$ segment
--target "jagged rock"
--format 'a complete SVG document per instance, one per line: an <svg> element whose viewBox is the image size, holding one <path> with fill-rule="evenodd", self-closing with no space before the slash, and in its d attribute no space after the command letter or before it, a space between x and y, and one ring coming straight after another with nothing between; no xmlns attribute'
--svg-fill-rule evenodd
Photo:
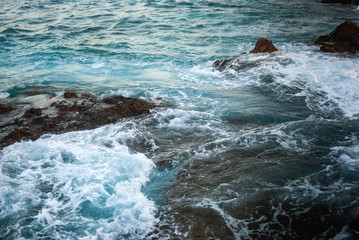
<svg viewBox="0 0 359 240"><path fill-rule="evenodd" d="M272 41L268 41L270 40L264 38L260 38L256 43L255 48L249 53L264 53L278 51L278 49L273 45Z"/></svg>
<svg viewBox="0 0 359 240"><path fill-rule="evenodd" d="M15 109L11 106L3 104L0 104L0 115L3 114L8 113L14 110Z"/></svg>
<svg viewBox="0 0 359 240"><path fill-rule="evenodd" d="M236 71L240 71L246 69L251 68L257 65L259 63L257 62L244 62L240 60L240 56L236 56L226 59L220 59L215 61L212 66L217 70L221 72L228 68L230 68ZM249 53L268 53L276 51L278 51L278 49L273 45L272 41L270 41L264 38L260 38L256 43L255 48ZM244 55L247 53L243 53L240 55Z"/></svg>
<svg viewBox="0 0 359 240"><path fill-rule="evenodd" d="M221 72L225 70L236 58L237 57L232 57L228 59L220 59L215 61L212 66L216 69Z"/></svg>
<svg viewBox="0 0 359 240"><path fill-rule="evenodd" d="M315 44L321 45L320 50L325 52L340 53L346 52L351 53L356 53L359 49L359 26L355 23L351 21L346 21L341 24L333 30L330 34L323 36L319 36L315 42Z"/></svg>
<svg viewBox="0 0 359 240"><path fill-rule="evenodd" d="M64 94L64 98L78 98L78 95L74 92L65 92Z"/></svg>
<svg viewBox="0 0 359 240"><path fill-rule="evenodd" d="M346 4L355 5L359 5L359 0L322 0L322 3L335 3Z"/></svg>
<svg viewBox="0 0 359 240"><path fill-rule="evenodd" d="M91 129L115 122L122 118L137 116L149 113L149 110L156 106L152 103L141 99L133 98L129 98L121 96L111 96L102 99L90 94L82 94L80 99L75 92L66 96L72 96L69 98L61 98L60 100L54 101L46 107L41 108L37 108L33 106L25 111L9 123L1 118L0 123L0 149L23 139L28 139L35 140L45 133L50 133L57 134L72 131Z"/></svg>

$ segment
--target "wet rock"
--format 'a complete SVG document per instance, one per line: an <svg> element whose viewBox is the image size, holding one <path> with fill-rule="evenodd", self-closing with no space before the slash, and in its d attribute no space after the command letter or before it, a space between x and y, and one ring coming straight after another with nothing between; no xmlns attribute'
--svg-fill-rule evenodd
<svg viewBox="0 0 359 240"><path fill-rule="evenodd" d="M41 116L42 112L42 110L37 108L31 108L27 110L26 110L23 116L26 118L29 118L35 116Z"/></svg>
<svg viewBox="0 0 359 240"><path fill-rule="evenodd" d="M355 5L359 5L359 0L322 0L322 3L335 3L346 4Z"/></svg>
<svg viewBox="0 0 359 240"><path fill-rule="evenodd" d="M255 48L249 53L268 53L278 51L278 49L273 45L272 41L268 41L270 40L264 38L260 38L256 43Z"/></svg>
<svg viewBox="0 0 359 240"><path fill-rule="evenodd" d="M220 59L215 61L212 66L217 70L221 72L228 68L230 68L236 71L246 70L246 69L254 67L258 65L258 62L250 62L242 61L241 58L242 55L246 55L246 53L242 53L241 55L236 56L226 59ZM270 41L264 38L260 38L257 42L254 49L249 53L268 53L276 51L278 51L278 49L273 45L272 41Z"/></svg>
<svg viewBox="0 0 359 240"><path fill-rule="evenodd" d="M231 57L233 58L225 59L220 59L215 61L212 66L216 69L221 72L225 70L235 59L237 57Z"/></svg>
<svg viewBox="0 0 359 240"><path fill-rule="evenodd" d="M321 45L320 50L325 52L340 53L346 52L351 53L356 53L359 49L359 26L355 23L351 21L346 21L337 27L336 27L334 31L327 35L323 36L319 36L315 42L316 45Z"/></svg>
<svg viewBox="0 0 359 240"><path fill-rule="evenodd" d="M0 115L3 114L9 113L10 112L14 110L15 109L11 106L3 104L0 104Z"/></svg>
<svg viewBox="0 0 359 240"><path fill-rule="evenodd" d="M178 227L177 230L183 233L180 239L224 239L231 240L236 238L233 233L227 225L222 216L215 210L210 208L202 207L184 207L182 208L177 208L173 210L175 212L173 217L176 222Z"/></svg>
<svg viewBox="0 0 359 240"><path fill-rule="evenodd" d="M65 92L64 94L64 98L78 98L78 95L74 92Z"/></svg>
<svg viewBox="0 0 359 240"><path fill-rule="evenodd" d="M348 218L348 222L349 226L357 231L359 231L359 207L355 207L357 208L352 209L350 213Z"/></svg>
<svg viewBox="0 0 359 240"><path fill-rule="evenodd" d="M76 131L96 128L108 124L113 123L122 118L137 116L149 113L151 109L156 106L152 103L142 99L132 98L128 98L121 96L115 96L107 97L102 99L90 94L82 94L80 99L75 92L70 94L64 94L64 98L54 97L54 100L45 107L37 108L33 106L29 108L9 123L4 124L0 119L0 149L23 139L28 139L35 140L45 133L50 133L57 134L72 131Z"/></svg>

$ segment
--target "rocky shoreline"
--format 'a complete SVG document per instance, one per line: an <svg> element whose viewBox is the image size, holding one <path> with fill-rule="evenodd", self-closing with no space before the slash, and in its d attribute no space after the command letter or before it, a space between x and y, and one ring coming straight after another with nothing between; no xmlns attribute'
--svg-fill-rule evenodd
<svg viewBox="0 0 359 240"><path fill-rule="evenodd" d="M108 124L114 123L120 119L124 118L137 116L150 113L150 109L154 108L156 104L137 98L129 98L119 95L114 96L100 97L87 93L79 95L74 92L66 92L60 96L48 96L44 104L13 103L7 102L0 103L0 150L9 145L22 140L35 140L47 133L57 134L75 131L93 129ZM31 97L41 96L36 94Z"/></svg>

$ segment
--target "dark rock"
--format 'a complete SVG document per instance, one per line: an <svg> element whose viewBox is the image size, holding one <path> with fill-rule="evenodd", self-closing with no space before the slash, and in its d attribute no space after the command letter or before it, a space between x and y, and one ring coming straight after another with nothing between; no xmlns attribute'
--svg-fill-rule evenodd
<svg viewBox="0 0 359 240"><path fill-rule="evenodd" d="M64 94L64 98L78 98L78 95L74 92L65 92Z"/></svg>
<svg viewBox="0 0 359 240"><path fill-rule="evenodd" d="M25 111L23 115L14 119L10 125L6 123L6 128L11 130L4 134L5 128L0 128L0 136L4 136L0 141L0 149L13 143L25 139L37 140L43 133L50 133L57 134L72 131L91 129L115 122L122 118L137 116L149 113L150 109L155 108L154 104L141 99L133 98L128 98L121 96L113 96L102 99L90 94L82 94L81 98L77 97L76 101L64 99L56 102L50 102L48 107L40 108L32 107ZM75 98L76 92L66 95ZM0 120L0 126L4 123Z"/></svg>
<svg viewBox="0 0 359 240"><path fill-rule="evenodd" d="M96 99L96 96L92 94L88 93L83 93L81 96L81 98L90 99Z"/></svg>
<svg viewBox="0 0 359 240"><path fill-rule="evenodd" d="M352 209L349 215L348 222L349 226L357 231L359 231L359 207L355 207L357 208Z"/></svg>
<svg viewBox="0 0 359 240"><path fill-rule="evenodd" d="M226 239L231 240L236 238L233 233L227 225L225 221L221 215L215 210L210 208L200 207L185 207L181 208L175 209L173 218L178 225L176 230L187 234L187 239Z"/></svg>
<svg viewBox="0 0 359 240"><path fill-rule="evenodd" d="M42 110L37 108L31 108L27 110L26 110L23 116L26 118L29 118L35 116L41 116L42 112Z"/></svg>
<svg viewBox="0 0 359 240"><path fill-rule="evenodd" d="M15 109L13 107L8 105L0 104L0 114L3 114L11 112L11 111Z"/></svg>
<svg viewBox="0 0 359 240"><path fill-rule="evenodd" d="M356 53L359 49L359 26L355 23L351 21L346 21L341 24L333 30L330 34L323 36L319 36L315 42L315 44L321 45L320 50L325 52L340 53L346 52L351 53Z"/></svg>
<svg viewBox="0 0 359 240"><path fill-rule="evenodd" d="M217 70L221 72L225 70L233 61L235 59L233 56L232 58L226 59L221 59L217 60L213 63L213 67L217 69Z"/></svg>
<svg viewBox="0 0 359 240"><path fill-rule="evenodd" d="M242 61L240 56L236 56L226 59L220 59L215 61L212 66L217 70L221 72L228 68L235 70L235 71L239 71L254 67L258 65L258 61L250 62ZM276 51L278 51L278 49L273 45L272 41L270 41L264 38L260 38L257 42L255 48L249 53L268 53ZM246 53L242 53L241 55L246 55Z"/></svg>
<svg viewBox="0 0 359 240"><path fill-rule="evenodd" d="M278 49L273 45L272 41L268 41L270 40L264 38L260 38L257 42L254 49L249 53L264 53L278 51Z"/></svg>
<svg viewBox="0 0 359 240"><path fill-rule="evenodd" d="M322 0L322 3L335 3L346 4L355 5L359 5L359 0Z"/></svg>

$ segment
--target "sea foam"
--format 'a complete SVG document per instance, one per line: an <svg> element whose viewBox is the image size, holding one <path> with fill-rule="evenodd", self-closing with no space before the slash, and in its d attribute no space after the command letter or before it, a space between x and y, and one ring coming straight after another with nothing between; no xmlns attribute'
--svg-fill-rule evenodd
<svg viewBox="0 0 359 240"><path fill-rule="evenodd" d="M153 165L152 161L141 154L130 154L127 147L117 142L122 135L117 133L116 126L109 126L95 130L46 136L36 141L20 142L6 148L1 152L0 195L0 219L1 225L0 232L1 236L29 239L44 237L54 238L103 239L125 238L127 236L143 238L146 233L152 229L157 220L154 215L156 211L155 205L141 192L141 188L146 184Z"/></svg>

